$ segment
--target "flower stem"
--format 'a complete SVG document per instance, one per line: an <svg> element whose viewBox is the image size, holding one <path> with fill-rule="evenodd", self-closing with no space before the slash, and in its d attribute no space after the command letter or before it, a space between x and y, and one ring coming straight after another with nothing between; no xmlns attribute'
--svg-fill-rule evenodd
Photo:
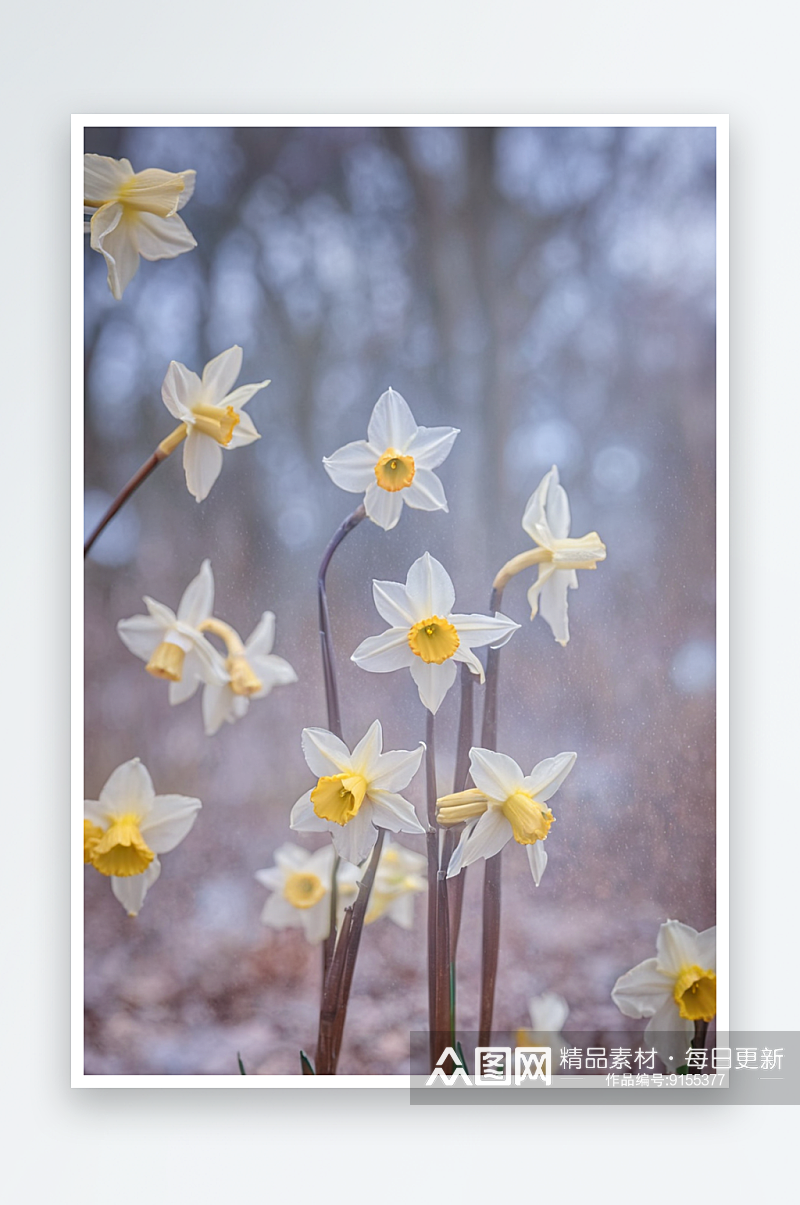
<svg viewBox="0 0 800 1205"><path fill-rule="evenodd" d="M483 900L482 955L479 1044L485 1046L490 1044L498 961L501 907L501 851L485 861ZM481 743L482 748L495 750L497 741L497 708L499 663L500 649L490 647L487 657L484 710ZM490 613L497 611L501 607L503 588L494 585L490 601Z"/></svg>
<svg viewBox="0 0 800 1205"><path fill-rule="evenodd" d="M119 493L84 544L84 557L86 557L99 536L111 520L136 490L160 463L167 458L186 436L186 427L183 423L173 433L162 441L155 450Z"/></svg>
<svg viewBox="0 0 800 1205"><path fill-rule="evenodd" d="M453 792L458 792L466 788L469 771L469 751L472 744L473 730L473 690L474 676L466 664L462 663L460 671L461 681L461 700ZM451 1044L455 1042L456 1020L456 959L463 904L466 870L466 867L448 883L447 901L449 932L450 991L450 1022ZM455 843L455 827L446 829L442 854L442 869L446 874Z"/></svg>
<svg viewBox="0 0 800 1205"><path fill-rule="evenodd" d="M695 1020L694 1035L690 1044L692 1049L705 1049L709 1021Z"/></svg>

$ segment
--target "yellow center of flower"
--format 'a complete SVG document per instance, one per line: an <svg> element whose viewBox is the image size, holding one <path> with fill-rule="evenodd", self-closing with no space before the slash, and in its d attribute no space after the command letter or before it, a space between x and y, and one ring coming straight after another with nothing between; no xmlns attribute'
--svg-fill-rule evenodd
<svg viewBox="0 0 800 1205"><path fill-rule="evenodd" d="M326 888L320 878L313 873L297 871L288 876L284 885L284 898L294 907L300 909L309 909L321 901L326 893Z"/></svg>
<svg viewBox="0 0 800 1205"><path fill-rule="evenodd" d="M532 844L539 840L545 840L554 818L551 811L534 798L529 791L519 790L505 800L502 806L502 812L511 825L515 842L522 844Z"/></svg>
<svg viewBox="0 0 800 1205"><path fill-rule="evenodd" d="M202 403L198 403L193 407L192 412L195 416L194 427L197 431L213 438L223 446L229 445L235 428L240 423L240 417L231 405L224 407Z"/></svg>
<svg viewBox="0 0 800 1205"><path fill-rule="evenodd" d="M127 877L143 873L153 860L155 854L146 844L139 829L139 817L134 814L127 814L117 818L93 846L91 857L92 865L101 873L108 876Z"/></svg>
<svg viewBox="0 0 800 1205"><path fill-rule="evenodd" d="M433 616L428 619L418 622L409 630L407 638L412 652L427 663L441 664L455 653L459 646L460 640L456 628L447 620L438 616Z"/></svg>
<svg viewBox="0 0 800 1205"><path fill-rule="evenodd" d="M375 466L375 474L378 485L388 492L397 492L411 485L415 475L415 463L412 456L401 454L390 447L381 457Z"/></svg>
<svg viewBox="0 0 800 1205"><path fill-rule="evenodd" d="M488 808L488 801L486 796L475 788L437 798L437 820L439 824L444 826L457 824L484 814Z"/></svg>
<svg viewBox="0 0 800 1205"><path fill-rule="evenodd" d="M157 678L176 682L181 681L185 651L175 644L168 642L162 642L155 650L146 666L146 671Z"/></svg>
<svg viewBox="0 0 800 1205"><path fill-rule="evenodd" d="M716 976L714 971L693 965L684 968L676 980L673 993L681 1017L692 1020L711 1021L716 1013Z"/></svg>
<svg viewBox="0 0 800 1205"><path fill-rule="evenodd" d="M230 676L230 688L234 694L251 698L263 688L263 684L255 673L244 655L240 654L235 654L228 657L226 661L226 668Z"/></svg>
<svg viewBox="0 0 800 1205"><path fill-rule="evenodd" d="M103 835L103 830L88 820L84 818L84 864L91 863L93 852L98 841Z"/></svg>
<svg viewBox="0 0 800 1205"><path fill-rule="evenodd" d="M350 773L321 777L310 796L316 815L321 818L344 826L358 813L366 794L367 782L361 775Z"/></svg>

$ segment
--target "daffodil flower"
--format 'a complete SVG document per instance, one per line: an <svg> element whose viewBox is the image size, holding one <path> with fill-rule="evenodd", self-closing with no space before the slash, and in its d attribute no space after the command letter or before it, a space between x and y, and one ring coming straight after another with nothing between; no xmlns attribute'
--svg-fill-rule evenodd
<svg viewBox="0 0 800 1205"><path fill-rule="evenodd" d="M373 581L373 596L378 613L392 626L382 635L371 637L362 642L350 658L363 669L381 673L409 667L424 706L435 715L456 676L456 662L464 662L483 681L485 671L472 649L490 644L497 647L507 642L520 625L498 613L493 617L477 614L454 614L455 593L452 581L440 562L426 553L410 567L405 585L395 582Z"/></svg>
<svg viewBox="0 0 800 1205"><path fill-rule="evenodd" d="M203 690L202 707L206 735L214 735L225 722L233 723L247 713L250 699L266 698L274 686L294 683L298 680L295 671L287 661L271 652L274 643L276 622L274 612L264 612L258 625L244 644L233 628L219 619L209 618L201 622L201 631L218 635L226 643L227 655L225 662L227 681L223 684L208 681Z"/></svg>
<svg viewBox="0 0 800 1205"><path fill-rule="evenodd" d="M274 867L257 871L255 878L272 893L266 901L261 916L262 924L275 929L302 928L309 943L316 945L325 940L329 935L331 906L330 895L335 854L333 846L329 844L312 853L287 842L274 852ZM345 907L355 899L360 872L358 867L343 861L339 865L337 876L337 913L340 922Z"/></svg>
<svg viewBox="0 0 800 1205"><path fill-rule="evenodd" d="M542 845L555 818L550 809L544 806L559 788L575 764L575 752L565 752L539 762L527 777L513 759L506 755L486 749L472 748L470 752L470 773L476 787L437 799L437 821L442 827L466 822L466 826L451 859L447 873L450 878L480 858L491 858L501 850L511 838L525 846L534 882L538 887L547 863L547 855Z"/></svg>
<svg viewBox="0 0 800 1205"><path fill-rule="evenodd" d="M558 468L553 466L530 497L523 516L522 526L538 547L534 553L521 555L508 564L538 563L538 577L527 593L532 620L539 610L559 643L565 646L569 640L567 591L578 587L577 570L594 569L606 556L606 548L595 531L580 538L568 538L571 521L569 504L566 492L559 482Z"/></svg>
<svg viewBox="0 0 800 1205"><path fill-rule="evenodd" d="M459 430L451 427L429 428L418 426L404 398L391 388L381 395L373 410L368 426L367 439L349 443L323 459L323 465L334 483L346 491L365 494L364 505L369 518L385 530L393 529L399 520L404 502L413 508L429 511L448 510L443 487L433 470L441 465L449 453Z"/></svg>
<svg viewBox="0 0 800 1205"><path fill-rule="evenodd" d="M560 994L553 992L546 992L530 999L529 1006L531 1029L522 1029L517 1032L516 1046L549 1046L556 1051L566 1043L560 1031L570 1013L567 1002Z"/></svg>
<svg viewBox="0 0 800 1205"><path fill-rule="evenodd" d="M125 289L139 269L139 256L151 261L175 257L196 247L196 241L178 213L194 193L195 171L170 172L159 169L149 169L134 174L131 162L88 153L84 157L84 212L92 214L89 227L91 248L102 253L106 261L109 287L115 299L120 300Z"/></svg>
<svg viewBox="0 0 800 1205"><path fill-rule="evenodd" d="M137 757L116 768L103 788L98 801L84 801L84 862L89 863L102 874L111 878L112 891L131 917L138 914L148 890L160 875L159 856L174 849L192 828L201 804L198 799L177 795L156 796L149 773Z"/></svg>
<svg viewBox="0 0 800 1205"><path fill-rule="evenodd" d="M395 832L420 833L424 832L411 804L398 793L406 787L418 770L425 747L422 743L417 750L382 752L382 728L377 719L351 753L343 741L328 731L320 728L305 728L302 734L302 747L307 763L314 774L319 776L316 786L300 798L292 809L290 827L296 832L330 832L336 850L343 859L356 865L365 860L372 850L377 838L376 826Z"/></svg>
<svg viewBox="0 0 800 1205"><path fill-rule="evenodd" d="M397 844L387 839L381 853L365 919L366 925L386 916L403 929L413 929L415 896L428 888L425 873L427 862L426 857Z"/></svg>
<svg viewBox="0 0 800 1205"><path fill-rule="evenodd" d="M627 1017L649 1017L644 1038L653 1041L663 1062L671 1071L685 1063L685 1056L694 1035L696 1021L710 1022L716 1014L716 927L700 932L674 919L660 925L656 943L657 956L640 963L618 979L610 995L620 1010Z"/></svg>
<svg viewBox="0 0 800 1205"><path fill-rule="evenodd" d="M183 463L189 491L200 503L208 494L222 469L222 448L233 449L249 444L260 437L250 417L243 410L244 405L259 391L268 385L269 381L232 388L241 370L243 352L240 346L235 345L206 364L201 378L178 361L171 361L162 386L162 398L171 415L185 427ZM167 444L171 444L175 437L168 437Z"/></svg>
<svg viewBox="0 0 800 1205"><path fill-rule="evenodd" d="M211 617L214 601L214 581L210 561L205 559L198 575L192 580L182 596L176 615L170 608L146 596L144 600L149 613L118 621L117 631L125 646L134 654L146 662L146 670L154 677L169 681L169 702L174 705L189 699L195 692L200 681L223 686L229 682L229 674L220 655L201 632L201 625Z"/></svg>

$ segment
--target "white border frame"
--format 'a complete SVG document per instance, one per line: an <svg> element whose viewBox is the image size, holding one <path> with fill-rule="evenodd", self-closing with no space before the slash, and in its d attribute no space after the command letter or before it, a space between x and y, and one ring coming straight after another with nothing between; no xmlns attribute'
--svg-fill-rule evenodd
<svg viewBox="0 0 800 1205"><path fill-rule="evenodd" d="M85 127L146 126L307 127L506 126L640 126L716 128L717 140L717 344L716 367L717 399L717 786L716 794L717 914L717 1025L720 1032L730 1032L729 833L729 118L721 114L481 114L274 114L270 115L214 114L73 114L71 121L71 212L81 218L71 226L71 389L72 411L71 444L73 473L71 487L72 561L71 592L71 768L72 830L71 925L71 1087L114 1088L290 1088L312 1091L359 1087L409 1091L410 1075L305 1076L177 1075L85 1075L84 1068L83 854L81 841L84 791L83 732L84 728L83 655L84 573L82 556L84 453L83 404L83 255L83 144Z"/></svg>

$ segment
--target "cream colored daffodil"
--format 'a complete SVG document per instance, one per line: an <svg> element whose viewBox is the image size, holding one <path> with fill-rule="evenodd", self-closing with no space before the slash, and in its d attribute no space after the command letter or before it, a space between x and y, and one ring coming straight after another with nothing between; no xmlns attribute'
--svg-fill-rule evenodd
<svg viewBox="0 0 800 1205"><path fill-rule="evenodd" d="M214 580L210 562L206 558L197 577L192 580L182 596L176 615L170 608L146 596L144 600L149 613L118 621L117 631L125 646L134 654L146 662L146 670L154 676L169 682L169 702L174 705L189 699L195 692L200 681L219 686L225 686L231 678L220 655L202 633L201 626L211 618L214 602Z"/></svg>
<svg viewBox="0 0 800 1205"><path fill-rule="evenodd" d="M700 932L676 920L669 920L660 926L656 944L657 955L637 965L617 980L610 995L624 1016L649 1018L644 1034L646 1039L653 1042L665 1066L672 1071L685 1064L697 1021L710 1022L716 1015L716 927Z"/></svg>
<svg viewBox="0 0 800 1205"><path fill-rule="evenodd" d="M183 462L189 492L200 502L207 496L221 471L223 447L230 450L249 444L260 437L251 419L242 409L254 395L269 384L268 380L232 389L241 369L243 352L240 346L234 345L206 364L201 378L178 361L171 361L162 386L162 398L171 415L184 426L164 443L174 446L176 437L185 431Z"/></svg>
<svg viewBox="0 0 800 1205"><path fill-rule="evenodd" d="M457 875L464 868L480 858L490 858L499 852L511 838L525 846L534 882L539 885L547 863L547 854L542 846L555 819L550 809L544 806L559 788L575 764L577 754L565 752L539 762L527 777L512 758L492 750L472 748L470 752L470 773L476 787L437 799L437 820L440 825L447 826L465 822L465 828L448 866L448 878Z"/></svg>
<svg viewBox="0 0 800 1205"><path fill-rule="evenodd" d="M550 1046L552 1050L556 1051L566 1044L560 1030L570 1014L567 1002L560 994L554 992L546 992L530 999L529 1006L531 1029L522 1029L517 1032L516 1046Z"/></svg>
<svg viewBox="0 0 800 1205"><path fill-rule="evenodd" d="M138 914L148 890L159 876L161 867L158 856L174 849L190 831L201 805L198 799L177 795L156 796L149 773L137 757L116 768L103 788L98 801L84 801L84 862L89 863L102 874L111 878L112 891L131 917Z"/></svg>
<svg viewBox="0 0 800 1205"><path fill-rule="evenodd" d="M364 861L372 850L377 838L377 827L394 832L420 833L424 832L411 804L398 793L406 787L418 770L425 747L422 743L417 750L382 752L382 730L377 719L351 753L343 741L328 731L320 728L305 728L302 734L302 747L307 763L314 774L319 776L316 786L300 798L292 809L290 827L296 832L329 832L340 857L355 865Z"/></svg>
<svg viewBox="0 0 800 1205"><path fill-rule="evenodd" d="M334 484L347 491L364 494L364 504L367 516L386 531L394 528L399 520L404 502L413 508L429 511L448 510L443 487L433 470L444 462L460 430L449 427L429 428L418 426L404 398L390 387L377 401L368 424L367 439L349 443L323 459L323 464Z"/></svg>
<svg viewBox="0 0 800 1205"><path fill-rule="evenodd" d="M413 929L415 896L427 889L426 871L427 861L426 857L386 839L378 865L365 919L366 925L386 916L403 929Z"/></svg>
<svg viewBox="0 0 800 1205"><path fill-rule="evenodd" d="M266 901L261 916L262 924L275 929L302 928L309 943L316 945L325 940L329 935L331 905L330 894L335 854L333 846L328 844L313 853L287 842L276 850L274 856L274 867L257 871L255 878L272 893ZM345 907L353 903L357 893L357 883L360 876L359 868L342 860L337 871L337 917L340 924Z"/></svg>
<svg viewBox="0 0 800 1205"><path fill-rule="evenodd" d="M559 643L565 646L569 640L567 591L578 587L577 570L594 569L606 556L606 548L595 531L578 539L568 538L571 521L569 504L566 492L560 484L557 467L553 466L540 483L527 503L522 522L523 528L538 546L539 556L530 553L531 564L535 556L538 563L538 577L527 593L533 619L539 610ZM523 554L514 561L523 561L527 554ZM547 559L540 559L543 552Z"/></svg>
<svg viewBox="0 0 800 1205"><path fill-rule="evenodd" d="M92 215L89 226L91 248L103 254L107 266L109 287L115 299L120 300L125 289L139 269L139 256L151 261L175 257L196 247L196 241L178 213L194 193L195 171L170 172L159 169L149 169L136 173L127 159L118 160L94 154L84 154L84 212Z"/></svg>
<svg viewBox="0 0 800 1205"><path fill-rule="evenodd" d="M209 618L201 623L201 630L219 636L226 644L227 656L224 663L227 676L226 683L207 682L203 690L202 707L206 735L214 735L225 722L233 723L247 713L250 699L265 698L276 685L285 685L297 682L297 676L291 665L281 657L272 654L276 624L274 612L264 612L258 625L244 644L233 628L221 620Z"/></svg>
<svg viewBox="0 0 800 1205"><path fill-rule="evenodd" d="M483 681L484 671L472 648L488 645L498 647L506 643L520 625L498 613L493 617L477 614L454 614L455 593L451 579L441 564L427 552L410 567L405 585L396 582L373 581L373 596L378 613L392 626L381 635L368 638L358 646L350 658L363 669L381 673L408 667L418 688L420 700L428 710L435 714L456 677L456 662L464 662Z"/></svg>

